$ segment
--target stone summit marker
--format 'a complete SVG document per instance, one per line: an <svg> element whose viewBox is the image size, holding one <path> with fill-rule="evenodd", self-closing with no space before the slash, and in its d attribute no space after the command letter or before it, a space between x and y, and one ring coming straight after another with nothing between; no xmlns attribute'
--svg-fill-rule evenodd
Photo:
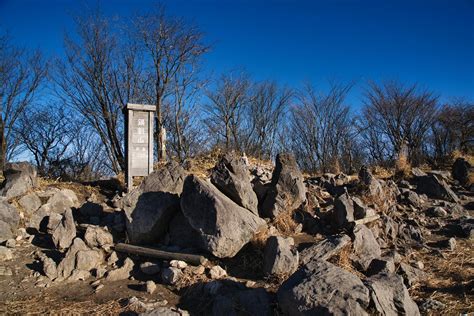
<svg viewBox="0 0 474 316"><path fill-rule="evenodd" d="M153 170L153 129L154 131L153 124L154 114L156 110L156 106L151 105L129 104L126 105L125 116L125 132L126 130L125 144L127 164L126 173L126 186L129 191L133 186L133 176L148 176Z"/></svg>

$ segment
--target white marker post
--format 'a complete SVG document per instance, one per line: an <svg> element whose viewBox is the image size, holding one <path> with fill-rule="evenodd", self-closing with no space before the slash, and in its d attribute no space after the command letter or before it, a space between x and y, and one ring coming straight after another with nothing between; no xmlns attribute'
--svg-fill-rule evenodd
<svg viewBox="0 0 474 316"><path fill-rule="evenodd" d="M126 105L125 114L125 136L126 166L126 185L127 191L130 191L133 186L133 176L146 176L153 172L153 150L154 144L153 129L154 114L156 110L156 106L151 105L129 104Z"/></svg>

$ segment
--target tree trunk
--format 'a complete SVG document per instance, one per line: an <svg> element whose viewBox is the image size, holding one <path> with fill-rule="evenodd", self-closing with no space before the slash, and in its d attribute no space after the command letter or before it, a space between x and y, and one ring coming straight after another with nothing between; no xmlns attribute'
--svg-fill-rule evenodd
<svg viewBox="0 0 474 316"><path fill-rule="evenodd" d="M163 124L162 120L161 101L159 96L157 96L156 103L156 126L155 139L157 146L157 157L159 162L165 161L166 160L166 156L165 143L163 135Z"/></svg>
<svg viewBox="0 0 474 316"><path fill-rule="evenodd" d="M3 176L3 171L5 166L6 158L6 150L7 146L5 136L5 131L3 118L0 114L0 172Z"/></svg>

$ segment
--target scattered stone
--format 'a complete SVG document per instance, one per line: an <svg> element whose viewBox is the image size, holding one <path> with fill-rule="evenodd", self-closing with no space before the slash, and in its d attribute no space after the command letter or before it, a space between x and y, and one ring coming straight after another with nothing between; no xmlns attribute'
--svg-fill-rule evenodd
<svg viewBox="0 0 474 316"><path fill-rule="evenodd" d="M407 289L403 283L403 279L399 276L395 274L380 274L370 278L367 283L371 293L371 298L379 315L420 315L418 307L414 301L410 297Z"/></svg>
<svg viewBox="0 0 474 316"><path fill-rule="evenodd" d="M385 195L381 182L381 181L375 178L367 167L368 166L362 166L358 174L359 180L368 190L368 194L373 197L383 200L386 198Z"/></svg>
<svg viewBox="0 0 474 316"><path fill-rule="evenodd" d="M119 259L117 254L114 250L109 256L107 259L107 265L112 266L113 266L117 263Z"/></svg>
<svg viewBox="0 0 474 316"><path fill-rule="evenodd" d="M227 276L227 272L221 267L219 265L215 265L217 266L214 266L210 269L209 274L211 279L219 279L223 278Z"/></svg>
<svg viewBox="0 0 474 316"><path fill-rule="evenodd" d="M277 293L278 303L283 313L289 315L362 315L366 314L365 309L369 304L369 291L358 277L343 269L323 260L312 260L301 268L282 284Z"/></svg>
<svg viewBox="0 0 474 316"><path fill-rule="evenodd" d="M67 189L62 189L55 193L48 199L47 203L51 211L52 212L61 214L70 209L75 208L79 206L79 202L77 197L73 190Z"/></svg>
<svg viewBox="0 0 474 316"><path fill-rule="evenodd" d="M446 247L451 251L454 251L456 249L457 243L455 238L452 237L448 239L446 243Z"/></svg>
<svg viewBox="0 0 474 316"><path fill-rule="evenodd" d="M113 237L111 233L107 231L107 228L98 227L94 226L89 226L86 230L84 237L84 239L87 245L92 248L103 248L107 250L113 245Z"/></svg>
<svg viewBox="0 0 474 316"><path fill-rule="evenodd" d="M364 225L357 225L354 229L353 233L354 235L353 245L354 253L352 257L356 264L358 265L365 271L367 270L372 260L381 257L381 251L380 247L375 238L371 230Z"/></svg>
<svg viewBox="0 0 474 316"><path fill-rule="evenodd" d="M43 272L50 280L54 280L58 275L58 272L57 265L53 259L49 257L48 258L45 254L41 253L39 257L40 260L42 264Z"/></svg>
<svg viewBox="0 0 474 316"><path fill-rule="evenodd" d="M131 259L127 257L124 262L123 266L119 268L109 271L108 272L106 278L107 281L114 281L123 280L129 278L131 273L133 269L134 263Z"/></svg>
<svg viewBox="0 0 474 316"><path fill-rule="evenodd" d="M15 248L16 246L16 240L14 239L9 239L5 242L5 246L8 248Z"/></svg>
<svg viewBox="0 0 474 316"><path fill-rule="evenodd" d="M103 256L102 252L95 250L79 250L76 254L76 263L75 268L79 270L88 271L90 271L99 267L103 260Z"/></svg>
<svg viewBox="0 0 474 316"><path fill-rule="evenodd" d="M205 267L201 265L197 267L196 267L192 270L193 274L197 275L201 275L205 273Z"/></svg>
<svg viewBox="0 0 474 316"><path fill-rule="evenodd" d="M5 179L0 190L0 195L5 197L9 199L22 195L26 193L31 189L37 186L37 172L35 167L30 164L26 162L20 162L16 163L6 163L3 173Z"/></svg>
<svg viewBox="0 0 474 316"><path fill-rule="evenodd" d="M148 281L147 281L145 285L145 289L148 294L153 294L153 293L156 289L157 287L155 283L156 282L154 282L150 280Z"/></svg>
<svg viewBox="0 0 474 316"><path fill-rule="evenodd" d="M58 264L57 269L58 278L65 279L69 277L75 268L76 259L76 255L78 251L84 250L88 250L88 248L81 238L75 238L71 246L66 253L66 254L62 261Z"/></svg>
<svg viewBox="0 0 474 316"><path fill-rule="evenodd" d="M295 272L298 267L299 259L299 255L294 246L294 242L292 238L287 238L272 236L267 239L264 254L263 272L267 275L276 275L278 276L289 275Z"/></svg>
<svg viewBox="0 0 474 316"><path fill-rule="evenodd" d="M438 206L436 207L431 208L428 210L428 214L434 217L438 217L442 218L447 216L448 214L446 210L443 208Z"/></svg>
<svg viewBox="0 0 474 316"><path fill-rule="evenodd" d="M279 153L276 158L276 165L272 175L272 181L262 205L262 211L263 215L270 218L274 218L281 213L290 210L296 210L302 203L306 201L306 189L303 176L296 162L295 158L292 154L284 153Z"/></svg>
<svg viewBox="0 0 474 316"><path fill-rule="evenodd" d="M13 255L12 251L8 248L3 246L0 246L0 262L4 261L8 261L13 259Z"/></svg>
<svg viewBox="0 0 474 316"><path fill-rule="evenodd" d="M36 193L30 193L25 195L18 200L19 205L24 209L26 213L30 215L40 208L42 204L40 199Z"/></svg>
<svg viewBox="0 0 474 316"><path fill-rule="evenodd" d="M177 268L182 270L183 269L187 267L188 266L186 262L179 260L171 260L170 262L170 266L173 267Z"/></svg>
<svg viewBox="0 0 474 316"><path fill-rule="evenodd" d="M413 285L418 282L422 279L426 277L426 273L421 270L411 266L411 265L405 263L401 263L399 268L397 271L398 275L399 274L403 277L405 285L409 288Z"/></svg>
<svg viewBox="0 0 474 316"><path fill-rule="evenodd" d="M160 271L160 265L156 263L150 262L145 262L141 264L140 265L140 271L147 275L154 275L159 273Z"/></svg>
<svg viewBox="0 0 474 316"><path fill-rule="evenodd" d="M76 228L73 217L71 209L68 209L64 214L61 221L54 230L52 236L52 240L57 249L63 250L69 248L69 247L76 236Z"/></svg>
<svg viewBox="0 0 474 316"><path fill-rule="evenodd" d="M11 269L11 268L3 266L0 266L0 276L12 276L13 274L12 270Z"/></svg>
<svg viewBox="0 0 474 316"><path fill-rule="evenodd" d="M420 309L423 312L427 312L435 310L441 310L445 309L445 304L442 303L442 302L429 298L428 298L421 304Z"/></svg>
<svg viewBox="0 0 474 316"><path fill-rule="evenodd" d="M341 228L345 227L349 223L354 221L354 208L353 201L347 192L337 198L334 202L334 220L336 227Z"/></svg>
<svg viewBox="0 0 474 316"><path fill-rule="evenodd" d="M422 201L420 197L416 192L410 190L405 192L402 195L402 202L404 202L409 205L411 205L417 208L420 208L422 205Z"/></svg>
<svg viewBox="0 0 474 316"><path fill-rule="evenodd" d="M181 208L190 225L200 233L203 245L203 249L220 258L233 257L246 243L250 241L256 231L260 228L266 225L266 222L262 219L236 204L210 183L200 179L193 175L189 175L184 182L183 192L181 196Z"/></svg>
<svg viewBox="0 0 474 316"><path fill-rule="evenodd" d="M86 280L90 277L90 273L89 271L74 269L72 272L71 276L67 279L70 281L77 281L81 280L82 281Z"/></svg>
<svg viewBox="0 0 474 316"><path fill-rule="evenodd" d="M182 275L182 273L180 269L172 267L167 267L162 270L161 275L163 282L167 283L165 284L173 285L177 283L181 277Z"/></svg>
<svg viewBox="0 0 474 316"><path fill-rule="evenodd" d="M182 167L176 162L170 162L163 168L152 173L143 180L141 184L125 196L123 200L123 205L125 213L127 234L131 242L136 244L145 243L152 243L157 241L164 234L171 219L179 210L179 197L182 191L183 183L186 173Z"/></svg>
<svg viewBox="0 0 474 316"><path fill-rule="evenodd" d="M307 264L310 260L317 259L327 260L335 255L343 248L351 242L351 238L345 234L341 236L331 236L303 250L300 254L300 262L303 264Z"/></svg>

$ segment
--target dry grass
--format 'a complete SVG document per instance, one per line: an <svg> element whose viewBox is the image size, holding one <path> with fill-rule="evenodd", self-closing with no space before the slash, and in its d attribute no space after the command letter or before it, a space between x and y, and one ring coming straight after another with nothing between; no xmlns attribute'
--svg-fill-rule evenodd
<svg viewBox="0 0 474 316"><path fill-rule="evenodd" d="M282 236L290 236L294 234L298 225L293 218L294 210L288 210L286 211L281 213L273 219L273 224L277 230L281 233Z"/></svg>
<svg viewBox="0 0 474 316"><path fill-rule="evenodd" d="M429 277L408 290L414 299L420 300L429 298L437 300L445 304L445 308L444 312L452 315L457 314L470 313L474 313L474 249L472 240L464 240L458 239L457 249L453 252L445 252L445 258L438 255L434 255L431 251L424 249L414 254L417 259L425 263L425 271L429 273Z"/></svg>
<svg viewBox="0 0 474 316"><path fill-rule="evenodd" d="M259 249L264 249L267 240L270 236L268 227L267 226L263 228L262 228L254 234L254 235L251 241L251 244L255 247Z"/></svg>
<svg viewBox="0 0 474 316"><path fill-rule="evenodd" d="M334 256L328 260L328 261L345 270L348 271L362 279L365 279L365 276L354 267L350 258L352 251L352 243L350 243L344 247Z"/></svg>
<svg viewBox="0 0 474 316"><path fill-rule="evenodd" d="M411 170L411 165L406 155L399 155L398 159L395 162L395 177L400 178L406 178L410 176Z"/></svg>

